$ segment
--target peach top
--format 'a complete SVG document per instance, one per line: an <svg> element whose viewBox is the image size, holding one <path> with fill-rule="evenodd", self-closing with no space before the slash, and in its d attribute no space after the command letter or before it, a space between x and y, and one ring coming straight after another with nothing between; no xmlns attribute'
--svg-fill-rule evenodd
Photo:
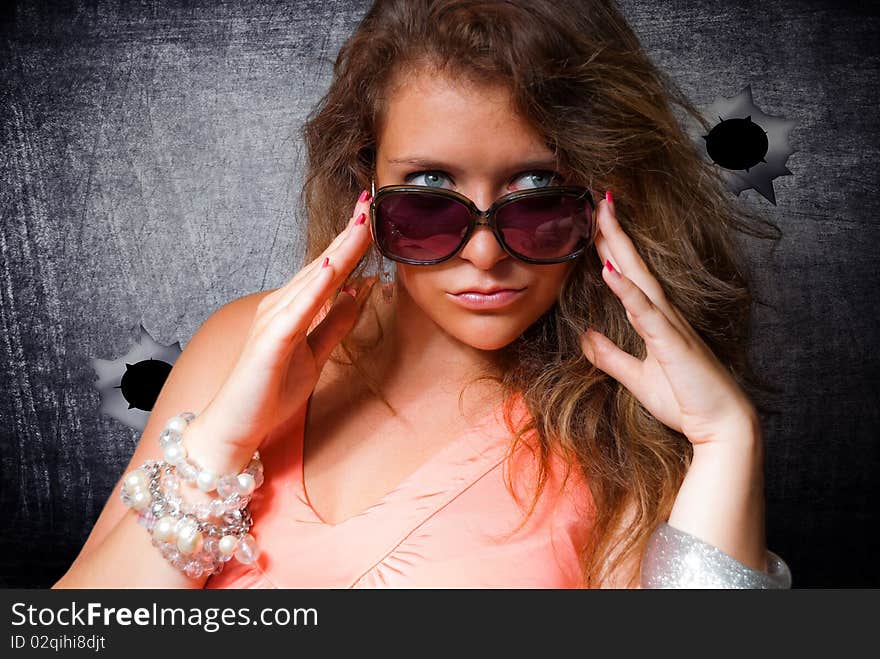
<svg viewBox="0 0 880 659"><path fill-rule="evenodd" d="M536 434L527 434L515 449L509 463L505 458L514 437L505 426L500 403L468 430L443 447L379 501L358 514L336 524L325 523L311 507L303 485L302 455L304 418L301 414L269 437L260 450L265 468L265 481L252 498L253 534L262 553L250 566L230 559L222 573L210 577L205 588L409 588L414 587L499 588L576 588L580 586L579 554L591 527L593 501L579 468L572 469L565 487L560 488L565 463L554 453L548 481L529 522L517 533L504 537L520 522L532 495L526 488L537 480L536 459L529 449ZM524 508L513 499L503 480L511 472ZM519 394L511 400L514 422L527 410Z"/></svg>

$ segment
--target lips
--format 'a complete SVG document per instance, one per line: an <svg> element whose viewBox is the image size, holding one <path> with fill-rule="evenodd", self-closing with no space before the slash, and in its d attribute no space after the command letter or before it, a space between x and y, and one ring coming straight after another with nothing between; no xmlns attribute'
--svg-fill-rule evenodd
<svg viewBox="0 0 880 659"><path fill-rule="evenodd" d="M489 295L501 291L518 291L523 289L521 288L498 286L500 287L484 288L486 289L476 288L465 289L451 294L456 295L466 293L472 293L485 295Z"/></svg>
<svg viewBox="0 0 880 659"><path fill-rule="evenodd" d="M481 288L476 291L465 291L455 294L450 293L449 296L456 304L464 308L476 311L494 309L499 309L510 305L522 296L525 289L483 289L484 290L492 290L492 293L485 293L479 292Z"/></svg>

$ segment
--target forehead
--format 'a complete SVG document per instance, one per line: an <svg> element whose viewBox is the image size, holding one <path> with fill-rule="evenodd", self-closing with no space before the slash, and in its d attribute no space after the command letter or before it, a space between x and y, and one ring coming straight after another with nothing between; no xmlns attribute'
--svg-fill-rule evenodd
<svg viewBox="0 0 880 659"><path fill-rule="evenodd" d="M537 131L526 120L516 113L512 106L508 88L498 85L477 84L461 79L454 79L445 74L422 71L399 77L390 85L377 138L379 155L387 160L414 155L424 156L447 162L456 162L472 171L481 169L492 170L526 158L552 158L552 154Z"/></svg>

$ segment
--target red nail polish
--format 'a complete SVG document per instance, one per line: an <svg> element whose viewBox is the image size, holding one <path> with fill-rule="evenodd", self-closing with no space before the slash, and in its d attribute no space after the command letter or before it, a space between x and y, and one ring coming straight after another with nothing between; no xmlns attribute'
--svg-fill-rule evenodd
<svg viewBox="0 0 880 659"><path fill-rule="evenodd" d="M365 213L361 213L355 222L356 225L360 225L364 223L366 221L366 217Z"/></svg>
<svg viewBox="0 0 880 659"><path fill-rule="evenodd" d="M605 264L608 270L612 272L615 272L615 270L613 266L610 261L607 258Z"/></svg>
<svg viewBox="0 0 880 659"><path fill-rule="evenodd" d="M362 203L366 201L370 194L368 190L364 189L360 195L359 198L359 203Z"/></svg>
<svg viewBox="0 0 880 659"><path fill-rule="evenodd" d="M610 190L606 190L605 198L607 202L612 203L613 203L613 200L612 195Z"/></svg>
<svg viewBox="0 0 880 659"><path fill-rule="evenodd" d="M325 257L325 258L322 264L322 268L327 267L329 264L329 257Z"/></svg>

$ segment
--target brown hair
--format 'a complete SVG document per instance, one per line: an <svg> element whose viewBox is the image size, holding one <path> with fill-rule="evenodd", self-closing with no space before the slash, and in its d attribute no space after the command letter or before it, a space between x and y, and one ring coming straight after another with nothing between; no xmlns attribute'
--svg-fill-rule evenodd
<svg viewBox="0 0 880 659"><path fill-rule="evenodd" d="M344 227L359 190L369 187L376 151L376 136L383 109L383 95L394 75L428 66L479 83L501 83L510 89L515 109L537 129L559 160L567 183L601 191L613 189L618 220L668 297L748 393L771 389L755 375L746 356L753 296L734 231L760 238L779 238L777 226L735 203L713 164L703 158L675 118L674 105L698 121L706 134L711 127L674 83L649 60L632 30L611 0L378 0L338 52L329 89L303 127L309 157L301 205L307 210L305 262L313 260ZM655 419L624 386L591 365L582 354L579 338L587 326L594 328L630 354L645 358L645 343L629 324L622 306L601 278L599 260L587 257L576 261L554 306L497 355L504 374L495 378L509 395L520 391L532 418L515 432L514 446L530 430L540 438L541 464L529 517L546 482L548 455L557 448L582 472L590 488L595 513L589 541L582 554L584 587L602 586L614 569L636 564L653 529L668 516L693 454L689 440ZM373 248L350 275L347 284L379 264ZM367 346L354 346L347 339L340 345L354 369ZM635 568L614 584L637 585L640 573Z"/></svg>

